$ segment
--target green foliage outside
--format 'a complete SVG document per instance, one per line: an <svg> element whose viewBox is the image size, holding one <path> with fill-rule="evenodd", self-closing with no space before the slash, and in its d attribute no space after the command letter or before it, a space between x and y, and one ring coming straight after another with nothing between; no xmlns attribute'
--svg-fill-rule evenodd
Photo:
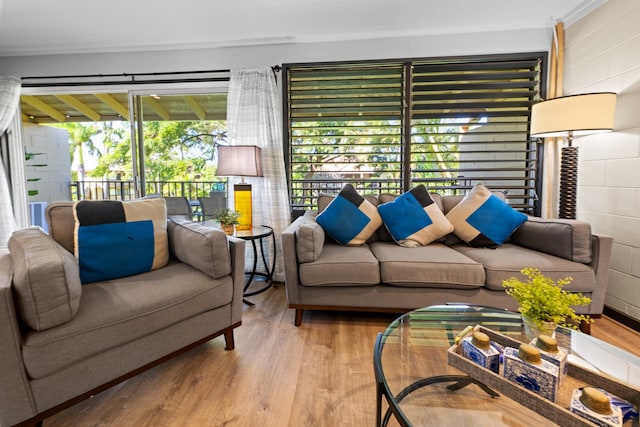
<svg viewBox="0 0 640 427"><path fill-rule="evenodd" d="M163 121L161 122L145 122L143 127L146 179L152 181L200 181L215 180L215 145L226 141L226 123L222 121ZM69 130L71 161L77 160L78 172L72 174L72 179L83 181L85 177L128 180L132 180L132 159L130 134L128 124L123 122L101 122L99 123L63 123L55 126ZM87 153L97 159L97 166L90 171L86 170L86 157Z"/></svg>
<svg viewBox="0 0 640 427"><path fill-rule="evenodd" d="M554 322L559 325L574 327L567 321L573 321L578 324L583 321L590 322L590 316L576 314L573 307L591 304L591 299L579 293L566 292L563 288L573 280L569 277L560 279L556 282L550 278L543 275L539 269L531 268L525 268L520 272L529 280L523 281L513 277L502 282L506 289L506 293L511 296L517 301L521 315L528 317L538 326L542 326L543 322Z"/></svg>
<svg viewBox="0 0 640 427"><path fill-rule="evenodd" d="M396 120L364 120L360 121L323 121L295 123L291 129L291 173L293 198L311 200L321 191L336 190L348 179L356 180L364 193L397 192L401 189L403 156L402 123ZM158 121L144 123L145 180L150 181L215 181L215 145L226 142L226 121ZM77 160L78 172L72 171L72 179L82 181L87 177L113 180L118 179L127 181L132 179L132 161L129 125L125 122L96 122L92 123L65 123L56 125L69 131L71 161ZM412 123L412 134L410 142L412 179L440 179L446 184L448 179L454 179L447 170L458 168L458 145L461 133L459 124L437 119L418 120ZM97 160L97 165L90 170L85 166L89 155Z"/></svg>
<svg viewBox="0 0 640 427"><path fill-rule="evenodd" d="M356 178L365 193L396 192L401 188L403 155L402 126L401 121L369 121L332 121L298 122L291 127L291 164L292 196L303 204L313 199L320 192L331 190L337 191L345 179ZM412 128L412 140L408 146L411 151L411 179L416 180L437 178L446 184L448 179L455 180L447 170L458 168L458 144L461 136L460 125L437 119L414 121ZM317 181L335 181L335 188L319 188Z"/></svg>
<svg viewBox="0 0 640 427"><path fill-rule="evenodd" d="M440 119L428 119L415 121L412 126L411 159L412 179L424 179L443 178L447 180L453 180L457 179L450 170L459 168L459 145L462 133L461 125ZM443 184L449 184L443 180Z"/></svg>

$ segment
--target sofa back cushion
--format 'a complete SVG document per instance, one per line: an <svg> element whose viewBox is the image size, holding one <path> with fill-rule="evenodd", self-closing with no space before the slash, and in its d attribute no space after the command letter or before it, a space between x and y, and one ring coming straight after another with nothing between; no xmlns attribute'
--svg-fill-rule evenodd
<svg viewBox="0 0 640 427"><path fill-rule="evenodd" d="M535 217L529 217L527 222L522 225L511 237L511 241L517 245L556 256L576 262L587 264L592 263L591 229L590 224L582 221L569 219L543 219Z"/></svg>
<svg viewBox="0 0 640 427"><path fill-rule="evenodd" d="M50 236L63 247L72 254L74 253L74 234L75 222L73 212L73 208L74 202L61 201L49 204L46 209L46 219Z"/></svg>
<svg viewBox="0 0 640 427"><path fill-rule="evenodd" d="M231 274L231 264L227 236L222 230L205 226L181 216L172 216L168 223L168 233L171 252L181 261L188 264L215 279Z"/></svg>
<svg viewBox="0 0 640 427"><path fill-rule="evenodd" d="M78 310L82 290L78 264L74 256L38 227L31 227L16 231L12 235L8 244L12 261L14 293L18 315L23 322L34 330L44 330L67 322L73 319Z"/></svg>

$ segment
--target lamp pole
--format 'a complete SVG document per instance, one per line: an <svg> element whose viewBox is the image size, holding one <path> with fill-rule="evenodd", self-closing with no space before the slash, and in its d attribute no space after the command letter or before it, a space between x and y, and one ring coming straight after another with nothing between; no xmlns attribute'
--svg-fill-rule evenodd
<svg viewBox="0 0 640 427"><path fill-rule="evenodd" d="M573 135L573 131L568 131L568 146L562 148L561 153L560 187L559 198L559 218L572 219L576 219L577 193L578 165L578 147L572 146Z"/></svg>

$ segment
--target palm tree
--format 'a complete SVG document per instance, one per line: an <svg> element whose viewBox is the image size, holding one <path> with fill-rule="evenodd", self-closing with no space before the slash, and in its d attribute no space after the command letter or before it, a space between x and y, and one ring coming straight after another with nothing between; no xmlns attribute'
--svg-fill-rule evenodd
<svg viewBox="0 0 640 427"><path fill-rule="evenodd" d="M69 141L71 162L73 163L76 154L77 152L78 174L78 181L85 181L84 149L86 148L89 154L101 156L101 152L99 150L94 144L91 138L103 132L95 123L86 124L84 123L67 123L62 126L69 131Z"/></svg>

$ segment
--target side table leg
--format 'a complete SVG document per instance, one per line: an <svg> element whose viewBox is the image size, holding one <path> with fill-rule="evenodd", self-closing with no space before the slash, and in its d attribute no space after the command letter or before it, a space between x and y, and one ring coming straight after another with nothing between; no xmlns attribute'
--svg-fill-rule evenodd
<svg viewBox="0 0 640 427"><path fill-rule="evenodd" d="M256 274L258 258L258 254L256 245L255 240L252 240L253 256L253 264L251 272L248 280L243 289L243 294L246 294L249 287L252 283ZM254 306L255 304L243 298L244 303L250 306Z"/></svg>

